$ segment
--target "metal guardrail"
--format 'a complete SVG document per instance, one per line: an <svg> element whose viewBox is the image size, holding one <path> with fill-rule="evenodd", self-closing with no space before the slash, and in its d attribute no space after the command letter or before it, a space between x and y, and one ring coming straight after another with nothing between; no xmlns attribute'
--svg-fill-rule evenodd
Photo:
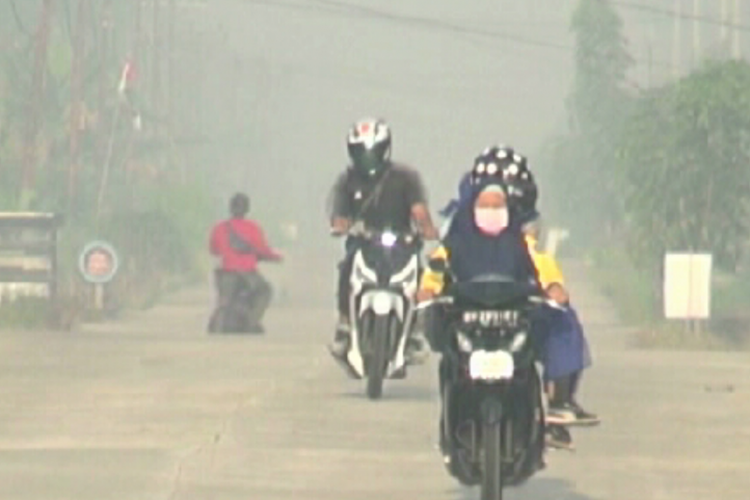
<svg viewBox="0 0 750 500"><path fill-rule="evenodd" d="M55 300L57 292L57 281L58 231L63 222L60 214L28 212L0 212L0 302L12 301L21 296L43 297Z"/></svg>

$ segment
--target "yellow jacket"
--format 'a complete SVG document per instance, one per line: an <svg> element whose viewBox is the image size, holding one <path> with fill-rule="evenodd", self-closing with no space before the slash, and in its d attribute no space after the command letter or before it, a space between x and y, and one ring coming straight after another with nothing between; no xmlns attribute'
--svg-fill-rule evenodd
<svg viewBox="0 0 750 500"><path fill-rule="evenodd" d="M539 252L536 250L537 242L533 237L527 235L526 240L529 251L539 276L540 283L545 290L551 283L558 283L564 286L564 279L560 268L554 256L544 252Z"/></svg>
<svg viewBox="0 0 750 500"><path fill-rule="evenodd" d="M430 291L437 295L441 293L445 283L445 277L443 272L432 269L428 266L425 269L422 275L420 286L422 290ZM447 267L448 256L449 256L447 248L443 246L439 246L430 256L430 260L439 260L445 262Z"/></svg>
<svg viewBox="0 0 750 500"><path fill-rule="evenodd" d="M551 284L556 283L564 284L563 275L557 262L553 256L547 253L536 251L536 240L530 236L526 236L526 240L530 255L538 272L540 283L544 289ZM428 266L423 273L420 285L421 290L430 291L436 295L441 293L445 285L445 277L443 272L432 269ZM446 247L440 246L430 255L430 260L439 260L447 263L449 254Z"/></svg>

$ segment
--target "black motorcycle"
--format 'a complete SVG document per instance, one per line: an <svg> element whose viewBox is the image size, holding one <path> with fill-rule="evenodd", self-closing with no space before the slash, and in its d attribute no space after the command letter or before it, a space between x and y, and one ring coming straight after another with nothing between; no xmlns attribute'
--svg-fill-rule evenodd
<svg viewBox="0 0 750 500"><path fill-rule="evenodd" d="M439 350L443 355L440 366L442 407L440 430L442 450L448 471L463 484L469 486L481 485L481 500L503 500L503 487L520 485L542 468L545 443L545 414L542 382L530 329L530 316L539 300L529 286L517 283L500 276L486 276L470 282L451 284L445 294L432 302L441 316L442 332Z"/></svg>
<svg viewBox="0 0 750 500"><path fill-rule="evenodd" d="M251 290L246 286L246 281L238 274L216 269L214 275L218 298L218 304L209 321L208 328L208 333L246 333L250 331L250 326L248 322L248 309L252 302Z"/></svg>

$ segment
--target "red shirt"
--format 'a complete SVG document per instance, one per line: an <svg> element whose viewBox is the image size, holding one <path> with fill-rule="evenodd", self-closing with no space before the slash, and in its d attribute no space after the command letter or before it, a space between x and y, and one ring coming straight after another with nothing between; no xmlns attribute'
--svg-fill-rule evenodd
<svg viewBox="0 0 750 500"><path fill-rule="evenodd" d="M211 231L210 242L210 250L212 254L221 257L222 262L221 267L224 271L239 272L252 272L257 270L259 260L281 260L281 255L271 249L260 226L254 221L246 219L230 219L217 223ZM253 253L240 253L230 246L229 225L237 236L254 249Z"/></svg>

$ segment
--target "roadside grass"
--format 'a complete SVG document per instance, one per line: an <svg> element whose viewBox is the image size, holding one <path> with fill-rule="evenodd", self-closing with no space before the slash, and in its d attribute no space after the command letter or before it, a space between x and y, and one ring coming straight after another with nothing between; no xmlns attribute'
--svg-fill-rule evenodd
<svg viewBox="0 0 750 500"><path fill-rule="evenodd" d="M735 276L715 272L712 287L711 319L700 323L698 328L691 332L683 321L668 321L663 318L660 291L661 282L651 273L635 267L620 248L609 248L591 253L589 260L591 277L617 310L618 315L623 322L636 328L632 341L635 346L645 349L702 350L731 350L750 349L750 271Z"/></svg>

